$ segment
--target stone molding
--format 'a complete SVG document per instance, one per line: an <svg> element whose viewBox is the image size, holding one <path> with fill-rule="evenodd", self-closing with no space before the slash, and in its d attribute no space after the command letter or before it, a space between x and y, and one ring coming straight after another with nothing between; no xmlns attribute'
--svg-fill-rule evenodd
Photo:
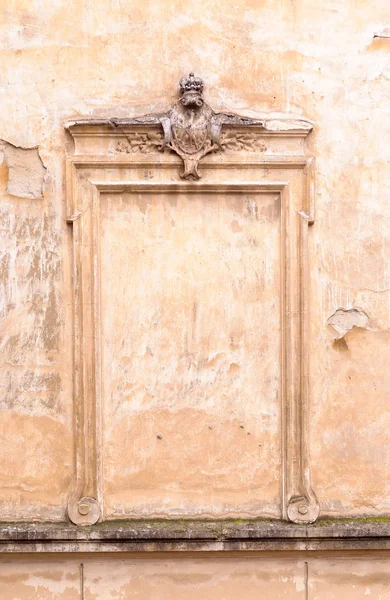
<svg viewBox="0 0 390 600"><path fill-rule="evenodd" d="M249 125L251 147L249 151L239 142L237 153L213 155L203 161L204 182L170 181L167 175L178 169L178 159L171 155L156 153L117 154L115 148L134 134L150 133L148 126L132 124L113 129L110 121L84 120L70 122L67 127L75 142L75 153L68 158L67 208L68 220L73 229L74 281L74 341L75 375L74 400L76 431L75 489L68 506L69 518L78 525L91 525L101 518L102 493L99 450L101 398L100 373L100 277L98 236L100 193L107 192L139 191L150 193L157 191L167 193L182 191L189 193L204 191L213 192L229 191L244 192L249 190L259 192L271 190L280 194L282 202L282 227L281 252L283 269L282 284L282 366L283 464L282 517L295 522L312 522L318 517L318 503L310 484L310 469L307 444L309 385L309 366L307 346L308 330L308 297L307 228L314 220L314 159L306 156L301 140L309 133L311 127L296 129L278 127L276 131L265 131L263 126ZM152 169L163 179L153 183L134 180L133 167ZM256 183L237 180L237 167L256 170L258 177ZM225 127L224 138L232 140L239 130L243 140L243 128ZM227 181L211 181L207 174L225 169ZM278 174L278 181L267 175ZM155 135L155 125L150 131Z"/></svg>
<svg viewBox="0 0 390 600"><path fill-rule="evenodd" d="M310 121L285 115L270 115L258 120L229 114L219 115L217 131L207 123L196 156L186 154L186 144L172 141L171 123L177 123L175 108L167 113L127 119L106 119L84 118L68 121L64 126L74 140L73 152L67 157L67 220L73 231L74 361L75 483L68 505L69 520L78 525L91 525L104 518L101 455L102 429L100 299L100 195L104 193L141 192L185 193L208 192L260 193L277 192L281 200L281 230L280 245L281 267L281 356L282 461L281 518L296 523L312 523L319 516L319 504L311 486L308 441L309 398L308 313L309 279L307 245L308 226L314 222L314 158L306 155L305 139L312 129ZM182 158L185 164L182 180L174 181ZM153 181L144 181L137 175L140 171L153 173ZM197 162L203 157L203 181L198 181ZM216 146L211 153L209 135L212 129ZM242 176L243 170L251 170L254 182ZM163 148L167 146L175 152L161 152L161 141ZM210 108L207 119L216 115Z"/></svg>
<svg viewBox="0 0 390 600"><path fill-rule="evenodd" d="M252 133L246 132L221 136L222 126L229 126L243 127L252 126L259 126L265 128L286 129L289 121L278 123L278 120L245 117L231 113L216 113L203 99L203 80L190 73L188 77L182 77L179 84L180 88L180 98L168 112L152 114L130 119L110 119L109 124L122 131L127 139L127 143L119 142L115 148L115 152L135 153L139 152L144 154L151 153L157 149L161 151L167 149L181 157L185 168L179 177L188 180L196 180L201 178L198 168L199 161L209 154L226 150L264 151L267 147L265 143ZM161 126L162 131L125 132L124 128L132 125ZM290 120L289 126L293 129L311 130L312 126L307 120Z"/></svg>
<svg viewBox="0 0 390 600"><path fill-rule="evenodd" d="M129 552L133 553L168 552L262 552L293 552L343 551L365 552L390 550L390 523L356 519L350 520L319 521L313 525L296 524L267 521L250 521L238 523L231 521L183 521L177 522L145 521L105 523L82 528L72 525L62 524L24 523L0 526L0 553L92 553L99 552L113 554Z"/></svg>

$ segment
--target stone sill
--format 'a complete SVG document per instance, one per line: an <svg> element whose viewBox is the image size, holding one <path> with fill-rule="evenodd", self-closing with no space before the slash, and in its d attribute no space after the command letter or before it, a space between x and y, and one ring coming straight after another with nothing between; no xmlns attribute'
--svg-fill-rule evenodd
<svg viewBox="0 0 390 600"><path fill-rule="evenodd" d="M219 551L275 551L390 550L390 518L376 519L323 520L311 525L298 525L277 521L121 521L107 522L90 527L78 527L65 523L0 523L0 552L19 553L54 552L134 552Z"/></svg>

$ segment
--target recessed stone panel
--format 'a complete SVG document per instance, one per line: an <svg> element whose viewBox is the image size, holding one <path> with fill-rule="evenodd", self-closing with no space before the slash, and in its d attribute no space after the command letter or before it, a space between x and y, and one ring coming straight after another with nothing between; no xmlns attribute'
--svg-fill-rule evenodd
<svg viewBox="0 0 390 600"><path fill-rule="evenodd" d="M281 456L280 357L280 195L276 193L217 193L207 192L102 194L100 243L101 279L103 450L105 511L107 517L140 516L280 516Z"/></svg>
<svg viewBox="0 0 390 600"><path fill-rule="evenodd" d="M89 561L85 565L85 600L93 600L109 598L126 598L126 600L141 600L155 598L166 600L234 600L240 597L249 600L258 600L262 598L301 600L305 600L305 567L303 561L236 557L224 558L214 556L201 559L193 557L183 558L176 557L144 560L135 558L120 560Z"/></svg>

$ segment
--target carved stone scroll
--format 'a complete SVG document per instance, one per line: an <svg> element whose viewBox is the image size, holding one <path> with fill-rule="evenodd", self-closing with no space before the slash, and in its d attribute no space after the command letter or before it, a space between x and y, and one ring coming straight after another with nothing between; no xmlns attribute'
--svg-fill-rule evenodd
<svg viewBox="0 0 390 600"><path fill-rule="evenodd" d="M68 221L73 230L74 348L75 480L68 507L69 519L77 525L90 525L104 518L104 495L102 483L101 414L102 398L101 353L101 274L100 215L102 196L108 193L115 198L125 193L195 194L260 193L269 190L280 196L280 291L281 335L280 392L282 427L282 480L280 517L298 523L315 522L319 512L319 505L310 483L310 456L308 444L310 381L308 341L308 303L309 281L307 246L308 227L314 221L314 161L305 154L304 140L313 127L308 121L281 115L256 120L229 114L216 114L203 101L203 82L191 75L180 82L181 95L177 104L167 113L129 119L79 119L68 123L66 127L74 139L74 153L68 157L67 196ZM203 159L204 182L199 182L198 162ZM183 181L175 181L182 160L184 164Z"/></svg>

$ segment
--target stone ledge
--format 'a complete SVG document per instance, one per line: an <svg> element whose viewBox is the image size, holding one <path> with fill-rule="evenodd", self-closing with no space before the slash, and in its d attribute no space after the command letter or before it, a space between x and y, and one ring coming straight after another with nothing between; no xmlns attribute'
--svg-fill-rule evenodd
<svg viewBox="0 0 390 600"><path fill-rule="evenodd" d="M160 521L124 521L106 522L90 527L78 527L65 523L0 523L0 552L139 552L178 551L282 551L361 550L390 550L390 519L357 519L349 520L319 521L315 524L306 526L276 521Z"/></svg>
<svg viewBox="0 0 390 600"><path fill-rule="evenodd" d="M224 123L224 127L229 128L244 127L251 127L263 129L266 132L282 132L299 131L303 132L307 135L314 128L314 123L310 120L302 116L285 113L258 113L254 116L228 114L229 122ZM112 130L117 128L138 127L161 127L160 118L166 115L160 114L147 114L138 116L126 118L104 118L85 116L80 116L66 119L63 124L67 131L77 130L77 128L94 127L106 127ZM223 116L223 113L216 113L216 116Z"/></svg>

